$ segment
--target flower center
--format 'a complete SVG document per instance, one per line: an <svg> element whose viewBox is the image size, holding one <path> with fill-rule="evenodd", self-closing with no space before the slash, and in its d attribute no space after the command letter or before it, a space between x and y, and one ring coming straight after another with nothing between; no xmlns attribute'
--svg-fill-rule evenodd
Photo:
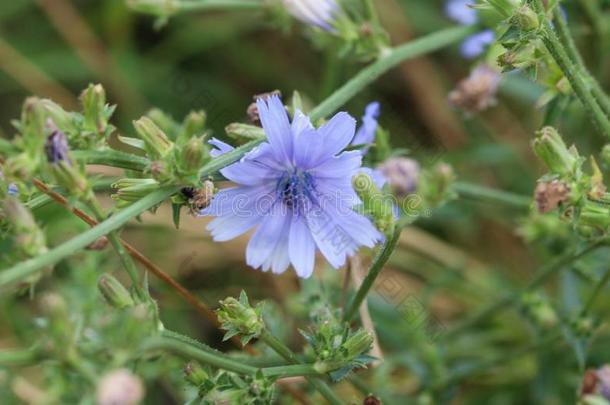
<svg viewBox="0 0 610 405"><path fill-rule="evenodd" d="M308 204L310 204L314 195L315 188L315 184L313 176L307 172L296 169L294 171L286 172L278 182L277 187L278 198L282 200L286 206L301 214Z"/></svg>

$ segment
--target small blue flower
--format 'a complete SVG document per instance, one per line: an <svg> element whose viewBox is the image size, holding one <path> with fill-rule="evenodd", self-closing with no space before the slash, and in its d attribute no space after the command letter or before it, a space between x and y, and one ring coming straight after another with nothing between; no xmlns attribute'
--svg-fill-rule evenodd
<svg viewBox="0 0 610 405"><path fill-rule="evenodd" d="M483 53L487 47L495 41L495 33L491 30L485 30L475 34L474 34L466 38L463 42L460 49L463 56L468 59L473 59L477 57Z"/></svg>
<svg viewBox="0 0 610 405"><path fill-rule="evenodd" d="M45 144L45 150L47 157L48 163L55 164L63 161L71 165L71 161L69 157L69 148L67 139L64 133L59 130L55 130L49 135Z"/></svg>
<svg viewBox="0 0 610 405"><path fill-rule="evenodd" d="M478 23L478 18L477 11L472 7L474 0L450 0L446 3L445 10L446 14L449 18L458 23L464 25L472 25Z"/></svg>
<svg viewBox="0 0 610 405"><path fill-rule="evenodd" d="M8 185L8 194L12 196L13 196L17 195L19 190L17 185L13 183L12 183Z"/></svg>
<svg viewBox="0 0 610 405"><path fill-rule="evenodd" d="M352 186L352 177L361 167L362 155L360 151L343 151L354 138L356 121L346 113L339 113L319 129L315 129L304 114L297 110L291 123L279 97L271 96L257 101L260 118L268 140L249 153L240 161L221 170L222 175L236 183L237 187L221 190L201 215L217 217L207 225L215 241L227 241L243 234L252 228L258 227L247 245L246 261L251 267L282 274L291 263L300 277L307 278L313 273L316 250L320 251L334 268L340 268L348 257L355 254L360 246L372 247L383 237L369 219L351 209L360 202ZM212 153L216 156L230 151L232 147L214 138L210 143L219 149Z"/></svg>
<svg viewBox="0 0 610 405"><path fill-rule="evenodd" d="M478 23L478 15L476 10L470 6L474 5L474 0L447 0L445 11L447 16L454 21L462 25L472 25ZM495 33L491 30L485 30L467 37L463 42L460 49L462 56L468 59L474 59L483 53L487 47L495 41Z"/></svg>
<svg viewBox="0 0 610 405"><path fill-rule="evenodd" d="M375 142L375 136L378 124L378 118L380 114L380 104L377 102L371 102L366 106L364 115L362 118L362 125L357 131L353 141L352 140L352 145L369 145Z"/></svg>
<svg viewBox="0 0 610 405"><path fill-rule="evenodd" d="M321 28L328 31L334 31L333 24L339 7L335 0L283 0L283 4L290 14L301 21L312 26Z"/></svg>

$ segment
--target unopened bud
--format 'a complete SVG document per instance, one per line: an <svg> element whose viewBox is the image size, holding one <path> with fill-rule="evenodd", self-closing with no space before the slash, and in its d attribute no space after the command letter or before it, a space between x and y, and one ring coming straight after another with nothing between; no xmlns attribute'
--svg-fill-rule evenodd
<svg viewBox="0 0 610 405"><path fill-rule="evenodd" d="M208 381L209 377L208 373L203 368L200 364L194 361L191 361L185 365L184 370L184 374L187 381L197 387Z"/></svg>
<svg viewBox="0 0 610 405"><path fill-rule="evenodd" d="M154 158L161 158L167 155L171 151L173 144L162 130L148 117L143 117L133 123L136 130L145 144L148 153Z"/></svg>
<svg viewBox="0 0 610 405"><path fill-rule="evenodd" d="M559 207L560 204L568 200L570 195L570 188L564 183L558 180L553 180L549 182L539 182L536 187L534 197L538 211L541 213L547 213L552 211Z"/></svg>
<svg viewBox="0 0 610 405"><path fill-rule="evenodd" d="M97 405L136 405L140 403L144 396L144 386L140 378L133 374L128 370L124 369L120 369L111 372L103 377L98 384L96 392Z"/></svg>
<svg viewBox="0 0 610 405"><path fill-rule="evenodd" d="M109 305L116 308L120 309L133 306L134 302L128 290L114 277L108 274L103 274L98 281L98 288Z"/></svg>
<svg viewBox="0 0 610 405"><path fill-rule="evenodd" d="M453 189L453 185L455 181L455 174L452 167L445 163L439 163L432 167L422 171L420 183L418 189L418 193L424 201L424 205L430 207L436 207L455 197L455 193Z"/></svg>
<svg viewBox="0 0 610 405"><path fill-rule="evenodd" d="M27 257L32 257L46 252L46 240L43 232L38 226L29 210L17 199L12 196L8 196L4 201L3 208L5 217L12 226L15 237L16 248L22 251Z"/></svg>
<svg viewBox="0 0 610 405"><path fill-rule="evenodd" d="M123 203L122 206L126 205L139 200L159 188L159 183L153 179L136 179L126 178L118 181L110 186L117 191L110 197L117 200Z"/></svg>
<svg viewBox="0 0 610 405"><path fill-rule="evenodd" d="M217 312L219 320L222 324L223 329L227 331L224 338L226 340L238 334L241 335L242 344L246 344L250 340L259 336L262 332L265 326L261 313L260 307L254 308L249 304L246 294L242 291L239 300L232 297L227 298L220 302L220 307Z"/></svg>
<svg viewBox="0 0 610 405"><path fill-rule="evenodd" d="M456 89L450 92L448 98L451 104L462 109L469 114L474 114L482 111L496 104L496 94L501 78L500 73L486 64L481 64L474 69L467 78L459 82Z"/></svg>
<svg viewBox="0 0 610 405"><path fill-rule="evenodd" d="M360 172L355 175L352 179L352 185L363 203L364 211L372 217L375 224L378 229L387 235L393 232L395 223L394 208L391 196L388 196L379 190L376 185L368 174Z"/></svg>
<svg viewBox="0 0 610 405"><path fill-rule="evenodd" d="M59 319L63 319L67 316L68 312L68 306L66 302L62 296L58 294L54 293L46 293L40 296L39 303L40 308L44 313L52 318Z"/></svg>
<svg viewBox="0 0 610 405"><path fill-rule="evenodd" d="M45 150L48 163L55 164L63 161L70 165L73 164L69 156L69 148L67 139L64 133L55 126L52 121L48 121L48 126L53 128L53 132L47 138L45 145Z"/></svg>
<svg viewBox="0 0 610 405"><path fill-rule="evenodd" d="M181 139L187 140L195 136L201 136L204 131L206 122L206 113L203 111L191 111L186 117L183 122L182 127Z"/></svg>
<svg viewBox="0 0 610 405"><path fill-rule="evenodd" d="M526 5L524 5L516 9L511 21L520 28L526 31L531 31L536 29L540 26L540 22L538 16L534 10Z"/></svg>
<svg viewBox="0 0 610 405"><path fill-rule="evenodd" d="M404 197L416 190L419 181L420 167L417 161L413 159L401 157L395 157L387 160L379 166L379 169L383 174L387 180L395 195L399 197Z"/></svg>
<svg viewBox="0 0 610 405"><path fill-rule="evenodd" d="M43 104L41 100L34 97L30 97L25 100L22 110L20 132L21 130L25 151L31 156L38 156L45 141L45 122L46 112Z"/></svg>
<svg viewBox="0 0 610 405"><path fill-rule="evenodd" d="M100 134L104 134L108 125L108 121L110 113L113 110L107 108L106 101L106 94L104 88L99 84L89 84L88 88L83 91L80 96L80 101L83 107L85 121L84 122L86 128L91 131Z"/></svg>
<svg viewBox="0 0 610 405"><path fill-rule="evenodd" d="M240 123L232 123L225 127L225 131L229 137L240 139L260 139L265 136L264 130L261 128L256 126Z"/></svg>
<svg viewBox="0 0 610 405"><path fill-rule="evenodd" d="M202 166L205 160L205 156L206 148L204 144L202 138L194 137L183 147L181 157L181 163L183 163L183 167L189 172L197 172Z"/></svg>
<svg viewBox="0 0 610 405"><path fill-rule="evenodd" d="M580 161L578 153L574 148L568 149L558 132L553 127L546 127L538 132L538 136L533 142L533 149L536 154L545 164L551 173L558 174L563 176L568 175L574 175L579 167Z"/></svg>

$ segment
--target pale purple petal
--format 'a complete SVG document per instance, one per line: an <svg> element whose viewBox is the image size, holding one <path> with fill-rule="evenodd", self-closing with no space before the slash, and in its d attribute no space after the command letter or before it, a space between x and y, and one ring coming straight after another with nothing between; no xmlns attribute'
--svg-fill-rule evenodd
<svg viewBox="0 0 610 405"><path fill-rule="evenodd" d="M294 159L295 165L304 169L309 169L315 166L315 164L319 161L321 156L325 156L324 139L317 130L304 130L295 135L294 146Z"/></svg>
<svg viewBox="0 0 610 405"><path fill-rule="evenodd" d="M292 159L293 137L287 112L280 98L276 94L265 98L258 98L257 105L260 119L266 135L277 159L288 162Z"/></svg>
<svg viewBox="0 0 610 405"><path fill-rule="evenodd" d="M326 157L331 157L339 153L349 145L354 137L355 133L356 123L355 119L345 112L339 112L331 120L322 126L318 131L320 135L324 138L324 152Z"/></svg>
<svg viewBox="0 0 610 405"><path fill-rule="evenodd" d="M234 150L234 147L216 138L212 138L207 142L212 145L217 149L210 150L210 154L212 157L216 157Z"/></svg>
<svg viewBox="0 0 610 405"><path fill-rule="evenodd" d="M351 178L361 166L362 162L362 153L359 151L348 151L350 152L345 152L338 156L334 156L314 167L310 172L318 178Z"/></svg>
<svg viewBox="0 0 610 405"><path fill-rule="evenodd" d="M487 47L495 41L495 35L494 31L490 30L485 30L475 34L471 35L464 40L461 46L461 53L464 57L469 59L473 59L477 57L483 53Z"/></svg>
<svg viewBox="0 0 610 405"><path fill-rule="evenodd" d="M373 102L368 104L365 110L365 113L362 119L362 124L358 130L352 142L352 145L366 145L374 143L378 124L378 118L380 114L380 104L377 102Z"/></svg>
<svg viewBox="0 0 610 405"><path fill-rule="evenodd" d="M299 276L303 278L309 278L312 274L314 270L316 245L314 240L304 218L298 215L293 215L289 237L289 252L290 260Z"/></svg>
<svg viewBox="0 0 610 405"><path fill-rule="evenodd" d="M287 221L291 221L283 208L282 203L278 201L274 204L272 208L263 218L261 224L249 241L246 252L246 260L247 264L254 268L258 268L271 256L279 242L285 236L281 233Z"/></svg>

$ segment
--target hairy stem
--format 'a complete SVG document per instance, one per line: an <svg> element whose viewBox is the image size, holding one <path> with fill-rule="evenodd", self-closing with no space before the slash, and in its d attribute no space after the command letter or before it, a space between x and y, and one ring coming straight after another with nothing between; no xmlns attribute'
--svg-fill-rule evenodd
<svg viewBox="0 0 610 405"><path fill-rule="evenodd" d="M375 257L367 275L358 290L344 314L343 321L350 322L358 311L362 303L366 298L376 279L396 247L399 240L402 228L397 225L391 237L387 239L381 249Z"/></svg>
<svg viewBox="0 0 610 405"><path fill-rule="evenodd" d="M375 62L362 70L329 97L316 107L309 115L313 122L330 115L352 98L359 92L382 75L394 67L405 61L439 49L446 46L460 41L471 33L475 32L476 28L460 26L442 30L391 49Z"/></svg>

